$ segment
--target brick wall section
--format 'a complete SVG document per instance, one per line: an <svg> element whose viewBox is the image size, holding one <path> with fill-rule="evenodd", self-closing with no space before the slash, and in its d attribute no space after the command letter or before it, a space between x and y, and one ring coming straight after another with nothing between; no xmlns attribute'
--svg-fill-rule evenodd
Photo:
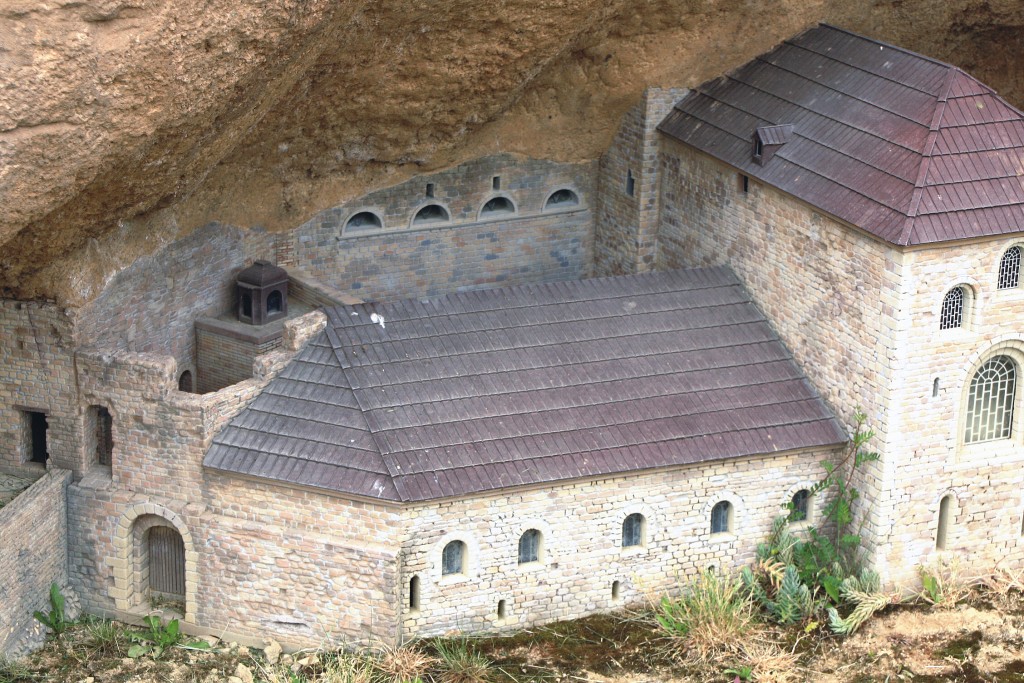
<svg viewBox="0 0 1024 683"><path fill-rule="evenodd" d="M196 386L198 394L212 392L243 381L252 377L253 362L259 356L280 347L282 338L276 337L257 342L239 338L210 329L203 329L197 325L195 333L197 346Z"/></svg>
<svg viewBox="0 0 1024 683"><path fill-rule="evenodd" d="M476 160L444 172L428 175L367 195L321 213L294 231L296 265L324 284L364 300L391 299L414 296L432 296L462 289L533 282L579 279L589 275L592 253L593 228L591 214L596 164L565 164L500 155ZM424 229L408 230L413 216L424 204L439 203L448 208L452 223ZM350 216L365 210L377 212L385 226L381 232L343 236L344 227ZM561 188L573 189L582 201L578 211L544 212L544 204L550 193ZM513 218L480 221L478 215L483 205L495 195L510 198L517 210ZM501 190L492 190L492 178L500 175ZM427 183L434 186L434 199L425 196Z"/></svg>
<svg viewBox="0 0 1024 683"><path fill-rule="evenodd" d="M33 616L35 609L49 613L49 588L55 581L68 596L67 547L67 488L72 478L71 471L53 469L0 510L0 619L0 658L19 656L38 644L45 635ZM68 616L75 616L69 603Z"/></svg>
<svg viewBox="0 0 1024 683"><path fill-rule="evenodd" d="M657 242L659 179L658 149L660 136L656 128L675 103L687 93L686 89L648 88L639 103L626 114L610 147L600 159L594 252L596 276L617 275L646 271L654 267ZM627 175L631 172L634 179L634 192L631 197L627 192Z"/></svg>
<svg viewBox="0 0 1024 683"><path fill-rule="evenodd" d="M964 571L972 575L987 571L996 563L1019 569L1024 563L1022 476L1024 469L1024 412L1021 408L1022 384L1018 374L1015 425L1010 439L963 445L963 422L969 385L977 368L995 355L1008 355L1024 369L1024 336L1019 325L1024 304L1024 288L996 289L1000 258L1008 247L1023 244L1019 238L1003 237L984 241L908 250L900 333L890 412L892 438L887 445L891 469L888 542L880 560L889 566L889 573L911 583L916 563L934 561L943 556L957 556ZM970 290L964 327L940 331L939 315L945 293L958 284ZM946 494L954 495L953 515L947 533L947 553L938 553L935 548L939 501Z"/></svg>
<svg viewBox="0 0 1024 683"><path fill-rule="evenodd" d="M661 157L662 181L658 268L727 264L737 273L813 383L843 421L849 422L856 408L862 407L877 435L871 445L883 454L882 461L865 468L859 488L873 502L864 535L870 549L886 535L890 524L885 492L897 465L892 453L901 436L888 427L890 390L894 383L904 257L902 252L818 212L788 195L751 180L748 193L742 193L738 172L675 141L664 139Z"/></svg>
<svg viewBox="0 0 1024 683"><path fill-rule="evenodd" d="M476 631L511 629L608 610L677 588L677 577L687 577L710 566L733 567L747 563L797 489L809 487L823 475L819 462L833 454L819 451L734 460L599 480L570 482L532 490L505 491L499 494L412 507L406 514L408 529L403 551L403 625L405 637L438 635L453 629ZM440 556L450 540L462 540L470 549L466 576L441 576ZM534 527L544 534L541 563L518 566L518 541L523 532ZM646 546L637 549L621 548L623 519L636 511L647 519ZM710 535L710 509L722 499L734 504L733 534ZM410 612L408 598L411 577L420 577L420 609ZM506 619L497 618L497 601L506 600ZM612 599L612 582L620 581L619 599ZM813 502L818 515L825 501Z"/></svg>
<svg viewBox="0 0 1024 683"><path fill-rule="evenodd" d="M330 286L318 281L310 274L295 266L290 266L288 270L289 280L289 297L294 300L302 302L311 307L316 308L362 303L361 299L337 290Z"/></svg>
<svg viewBox="0 0 1024 683"><path fill-rule="evenodd" d="M28 477L40 476L44 471L44 466L28 462L31 456L23 409L45 412L48 420L47 443L52 465L80 473L83 460L82 432L83 416L76 398L72 329L71 322L62 310L49 304L0 300L0 377L0 470Z"/></svg>
<svg viewBox="0 0 1024 683"><path fill-rule="evenodd" d="M75 312L76 338L79 344L145 353L152 353L173 356L181 371L194 368L195 337L193 333L193 322L197 317L219 315L235 306L235 275L255 258L270 258L276 237L256 229L243 231L238 228L213 222L149 256L141 258L119 273L90 304Z"/></svg>

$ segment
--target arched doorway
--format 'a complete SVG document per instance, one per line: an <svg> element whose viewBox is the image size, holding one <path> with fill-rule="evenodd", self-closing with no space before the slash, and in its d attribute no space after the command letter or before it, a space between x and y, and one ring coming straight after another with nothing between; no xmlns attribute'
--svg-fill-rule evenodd
<svg viewBox="0 0 1024 683"><path fill-rule="evenodd" d="M175 528L167 526L154 526L147 531L145 552L148 560L148 592L152 598L163 598L175 601L185 601L185 551L183 539Z"/></svg>

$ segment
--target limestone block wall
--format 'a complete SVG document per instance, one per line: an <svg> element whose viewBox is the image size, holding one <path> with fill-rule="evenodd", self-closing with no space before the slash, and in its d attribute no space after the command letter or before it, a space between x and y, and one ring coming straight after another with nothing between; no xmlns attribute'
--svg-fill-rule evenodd
<svg viewBox="0 0 1024 683"><path fill-rule="evenodd" d="M72 325L66 314L55 306L43 303L0 300L0 425L0 470L29 477L40 476L45 470L44 465L29 462L31 451L26 411L45 412L48 425L46 440L51 463L57 467L80 473L82 465L81 433L83 420L76 397Z"/></svg>
<svg viewBox="0 0 1024 683"><path fill-rule="evenodd" d="M831 452L804 452L732 460L604 479L557 484L548 488L509 491L465 500L453 500L412 507L406 512L407 534L403 547L402 575L403 637L438 635L452 629L478 631L520 628L538 623L581 616L635 602L677 588L676 580L711 566L729 568L748 563L795 491L809 487L823 476L820 461L832 456ZM441 557L445 545L456 540L466 543L468 558L464 574L442 576ZM543 536L540 562L518 565L518 542L524 531L537 528ZM633 512L646 518L645 543L639 548L622 548L622 523ZM732 534L710 534L710 509L723 499L733 505ZM418 584L418 607L411 608L409 590L415 576ZM814 500L812 516L820 515L824 501ZM499 601L504 601L504 617L499 615Z"/></svg>
<svg viewBox="0 0 1024 683"><path fill-rule="evenodd" d="M67 488L72 477L71 471L52 469L0 510L0 619L0 658L19 656L38 644L46 634L33 618L34 610L49 612L49 588L55 581L68 596L67 545ZM68 616L73 616L70 602Z"/></svg>
<svg viewBox="0 0 1024 683"><path fill-rule="evenodd" d="M73 520L69 537L70 578L89 610L102 613L143 614L151 607L139 576L141 552L133 544L139 526L154 520L177 529L185 541L187 564L186 622L200 623L201 560L207 542L202 459L215 433L256 396L302 345L325 325L323 313L314 312L285 323L284 347L261 359L256 377L212 393L200 395L177 391L174 359L168 356L82 350L77 356L82 404L106 406L113 418L113 450L111 467L91 463L84 478L70 488L69 514Z"/></svg>
<svg viewBox="0 0 1024 683"><path fill-rule="evenodd" d="M270 483L209 473L206 491L207 511L202 520L205 552L200 564L200 585L209 587L200 603L199 624L228 629L257 640L268 636L301 646L394 643L398 632L399 593L397 583L401 520L396 508L340 499L309 490L277 486Z"/></svg>
<svg viewBox="0 0 1024 683"><path fill-rule="evenodd" d="M148 256L141 258L120 272L93 301L75 313L76 339L80 345L90 345L112 349L173 356L181 370L194 369L195 343L192 325L197 317L219 315L235 306L234 278L240 270L255 258L272 258L276 237L258 229L246 230L217 223L212 223Z"/></svg>
<svg viewBox="0 0 1024 683"><path fill-rule="evenodd" d="M592 260L595 163L566 164L500 155L479 159L439 173L422 176L321 212L295 231L291 260L281 263L286 267L296 265L324 284L365 301L440 294L461 289L580 278L589 275ZM428 204L439 204L449 213L450 221L412 226L415 213ZM548 195L560 189L571 189L580 199L580 204L555 211L544 209ZM380 229L345 231L349 218L362 211L374 212L383 223ZM495 197L504 197L513 203L515 214L479 215L484 204Z"/></svg>
<svg viewBox="0 0 1024 683"><path fill-rule="evenodd" d="M1024 288L997 289L1000 258L1009 247L1024 245L1019 238L1003 237L989 240L908 250L897 361L890 406L892 435L886 448L893 463L891 526L885 557L893 572L911 582L916 564L956 555L965 570L981 573L997 563L1019 568L1024 562L1024 414L1020 374L1017 381L1016 413L1010 438L964 445L964 420L970 383L978 367L995 355L1007 355L1024 370L1024 335L1019 324L1024 312ZM945 294L958 285L967 293L962 327L940 330L940 314ZM954 496L947 532L947 553L935 550L940 501L945 494Z"/></svg>
<svg viewBox="0 0 1024 683"><path fill-rule="evenodd" d="M751 179L744 193L739 172L666 137L661 150L661 193L658 268L727 264L738 274L811 381L844 422L849 423L856 408L863 408L876 435L870 446L882 453L882 460L865 468L857 486L873 503L863 507L871 514L863 532L870 552L876 540L887 537L891 524L887 495L897 462L890 458L890 438L896 443L903 437L888 424L895 413L890 406L890 387L895 386L903 297L904 253L832 218L791 197Z"/></svg>
<svg viewBox="0 0 1024 683"><path fill-rule="evenodd" d="M644 93L642 100L626 114L609 148L600 159L594 248L595 274L599 276L624 274L647 271L654 267L657 242L659 183L659 135L656 128L675 103L687 93L686 89L664 88L649 88Z"/></svg>

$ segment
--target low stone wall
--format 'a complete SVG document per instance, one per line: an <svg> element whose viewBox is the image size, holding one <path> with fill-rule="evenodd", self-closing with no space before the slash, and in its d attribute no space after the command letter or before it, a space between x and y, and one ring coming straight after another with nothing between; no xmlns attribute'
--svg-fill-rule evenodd
<svg viewBox="0 0 1024 683"><path fill-rule="evenodd" d="M0 511L0 657L17 657L37 647L45 638L45 628L32 617L35 610L49 612L49 587L55 581L68 596L67 531L67 488L72 478L71 471L52 469Z"/></svg>

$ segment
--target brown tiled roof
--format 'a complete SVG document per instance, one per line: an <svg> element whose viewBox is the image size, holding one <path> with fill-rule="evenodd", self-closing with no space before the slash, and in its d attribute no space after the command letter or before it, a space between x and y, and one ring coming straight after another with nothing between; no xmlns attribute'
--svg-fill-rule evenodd
<svg viewBox="0 0 1024 683"><path fill-rule="evenodd" d="M471 494L505 487L550 482L842 443L847 436L732 272L725 267L534 285L452 294L442 298L330 308L328 327L241 413L218 434L203 463L210 468L393 501L415 501ZM383 325L370 322L373 312L383 317Z"/></svg>
<svg viewBox="0 0 1024 683"><path fill-rule="evenodd" d="M956 67L824 24L804 32L726 76L701 85L680 101L659 128L662 132L896 245L912 245L1024 231L1024 115L986 86ZM752 160L752 133L760 126L793 124L792 138L763 167Z"/></svg>

